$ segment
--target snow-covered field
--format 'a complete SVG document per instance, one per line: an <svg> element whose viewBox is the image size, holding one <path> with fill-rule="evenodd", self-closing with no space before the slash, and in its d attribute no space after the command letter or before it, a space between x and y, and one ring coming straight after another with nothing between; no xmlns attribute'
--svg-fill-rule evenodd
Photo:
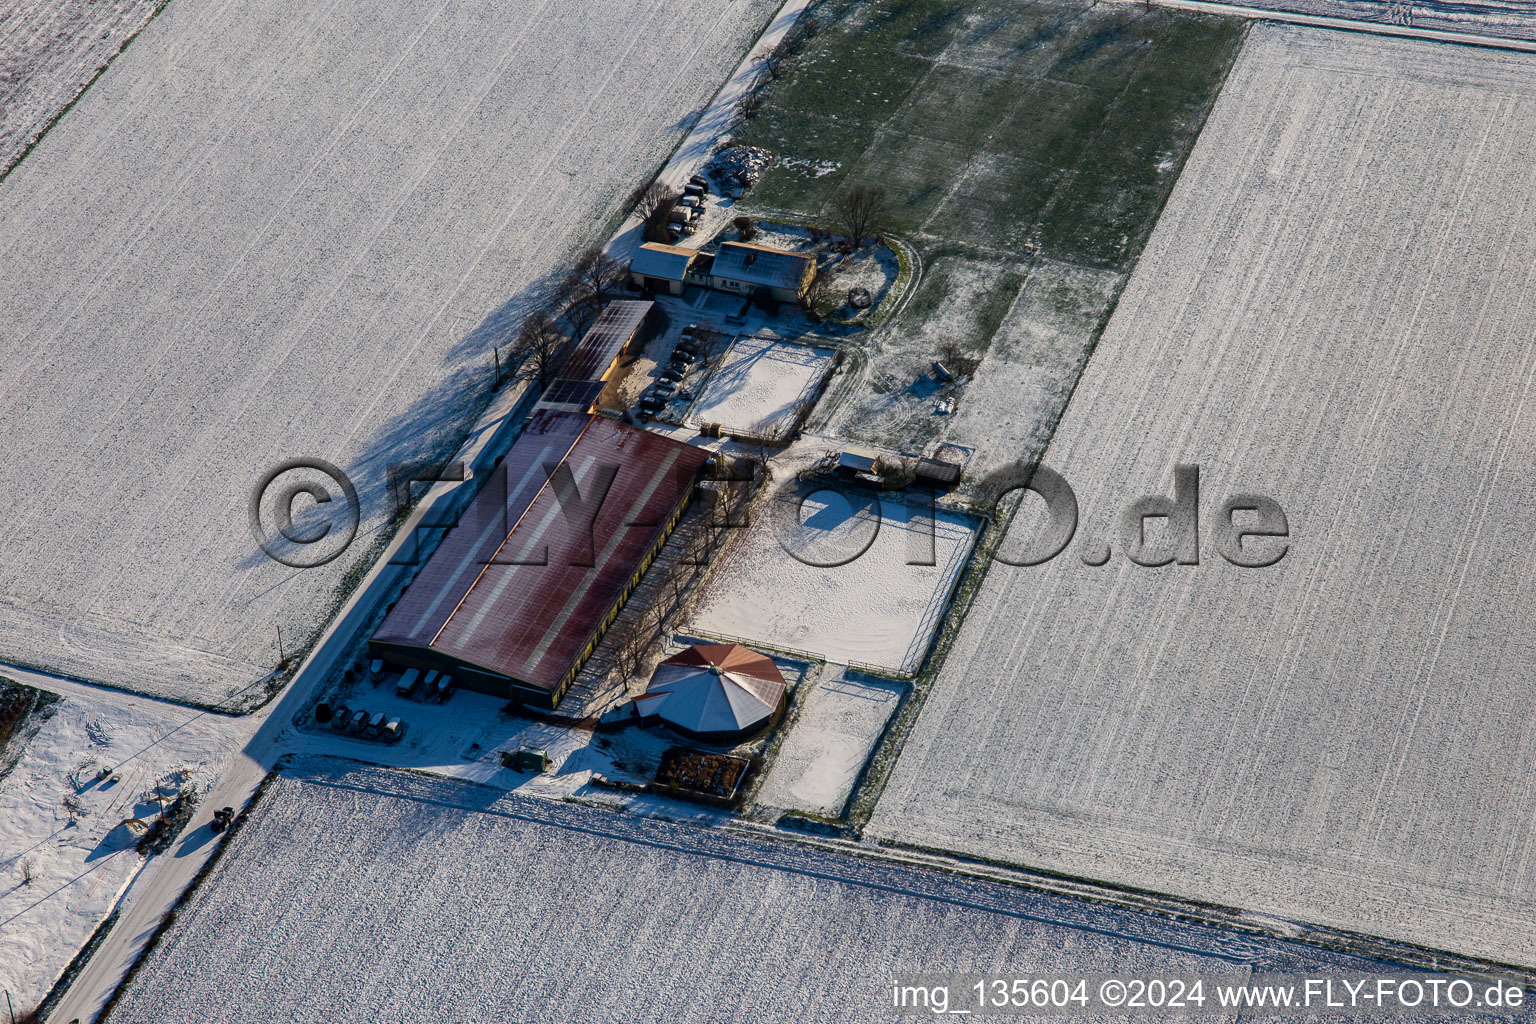
<svg viewBox="0 0 1536 1024"><path fill-rule="evenodd" d="M773 461L773 490L754 506L750 523L713 569L685 630L732 638L793 652L802 652L838 664L855 663L902 675L915 672L927 651L977 534L975 519L946 509L905 503L900 493L879 496L851 487L842 492L796 481L795 473L826 447L826 439L805 439Z"/></svg>
<svg viewBox="0 0 1536 1024"><path fill-rule="evenodd" d="M160 813L158 804L144 797L160 781L172 787L191 781L204 791L242 740L228 729L229 721L191 710L158 708L137 698L107 693L97 702L68 697L50 706L40 728L27 743L15 768L0 781L0 988L11 993L19 1009L40 1000L145 862L133 847L138 838L120 823L135 816L148 820ZM78 799L77 822L70 826L65 797ZM95 776L104 767L114 768L119 781L102 783ZM32 882L23 882L23 864L31 867Z"/></svg>
<svg viewBox="0 0 1536 1024"><path fill-rule="evenodd" d="M1526 0L1382 0L1214 0L1215 4L1230 2L1238 6L1444 31L1452 31L1506 38L1536 40L1536 8Z"/></svg>
<svg viewBox="0 0 1536 1024"><path fill-rule="evenodd" d="M249 704L278 660L277 629L289 653L315 636L392 514L389 465L449 454L484 399L492 378L489 347L579 245L597 239L624 196L663 160L778 4L768 0L701 6L681 0L563 0L542 6L489 3L295 6L281 1L178 0L163 10L0 187L0 410L0 438L8 451L38 454L0 461L0 484L11 497L0 517L0 658L186 699ZM362 500L359 541L322 569L291 570L258 551L246 509L265 472L288 459L323 457L350 474Z"/></svg>
<svg viewBox="0 0 1536 1024"><path fill-rule="evenodd" d="M1118 272L1078 267L1042 259L1030 264L1025 281L998 327L982 360L958 400L957 411L942 434L945 441L970 447L975 453L961 486L962 493L973 490L990 473L1010 464L1034 465L1042 455L1076 385L1105 315L1111 310L1126 276Z"/></svg>
<svg viewBox="0 0 1536 1024"><path fill-rule="evenodd" d="M846 1022L891 1020L890 982L908 972L988 971L1247 974L1251 969L1299 971L1326 963L1362 967L1333 954L955 876L762 839L507 795L471 786L340 765L277 779L107 1019L112 1024L210 1024L281 1020L298 1024L353 1024L513 1020L579 1022ZM1198 1019L1229 1019L1220 1010Z"/></svg>
<svg viewBox="0 0 1536 1024"><path fill-rule="evenodd" d="M28 147L163 4L166 0L9 0L0 11L0 175L10 168Z"/></svg>
<svg viewBox="0 0 1536 1024"><path fill-rule="evenodd" d="M709 378L687 418L695 424L715 423L730 431L742 431L776 438L786 436L793 430L833 365L834 350L767 338L744 336L735 340Z"/></svg>
<svg viewBox="0 0 1536 1024"><path fill-rule="evenodd" d="M1530 701L1536 650L1536 320L1536 57L1339 32L1256 25L1044 458L1078 493L1081 541L1041 568L992 566L897 764L867 833L1530 965L1536 964L1536 739ZM1113 526L1119 511L1144 494L1171 494L1175 463L1200 465L1202 564L1151 569L1129 563ZM1214 550L1221 501L1244 491L1275 498L1290 520L1289 553L1269 569L1236 569ZM1080 557L1099 540L1116 545L1110 564L1090 568Z"/></svg>
<svg viewBox="0 0 1536 1024"><path fill-rule="evenodd" d="M864 766L901 699L903 686L839 673L817 683L802 698L796 718L777 753L756 799L757 803L829 817L839 817Z"/></svg>

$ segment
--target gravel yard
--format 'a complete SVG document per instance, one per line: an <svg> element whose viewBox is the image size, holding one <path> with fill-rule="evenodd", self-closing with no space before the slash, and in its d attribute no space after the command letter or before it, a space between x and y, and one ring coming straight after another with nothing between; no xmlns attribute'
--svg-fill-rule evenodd
<svg viewBox="0 0 1536 1024"><path fill-rule="evenodd" d="M992 566L899 759L867 833L1525 965L1536 964L1536 740L1529 717L1536 648L1536 348L1536 294L1529 285L1536 258L1536 56L1263 24L1255 27L1043 460L1073 485L1082 511L1075 542L1058 559L1032 569ZM1171 495L1175 463L1200 465L1201 564L1150 568L1129 563L1116 524L1118 513L1141 495ZM1245 491L1275 498L1289 519L1288 553L1268 569L1238 569L1215 552L1215 524L1224 498ZM1106 541L1115 551L1107 566L1084 563ZM1015 522L1013 545L1033 520Z"/></svg>
<svg viewBox="0 0 1536 1024"><path fill-rule="evenodd" d="M1334 954L947 874L781 842L512 796L478 787L341 765L278 777L107 1019L110 1024L224 1024L281 1020L295 1024L356 1024L511 1020L581 1022L889 1022L892 979L910 972L1013 971L1142 975L1194 972L1242 977L1254 970L1359 970L1368 965ZM1201 1020L1231 1020L1231 1012L1208 1008Z"/></svg>
<svg viewBox="0 0 1536 1024"><path fill-rule="evenodd" d="M540 6L487 3L296 7L281 0L177 0L166 8L0 186L0 394L0 439L8 451L33 454L0 462L0 486L12 497L0 518L0 659L203 703L251 706L284 653L305 649L392 526L391 465L448 457L484 402L493 378L490 350L580 246L599 239L626 194L664 159L779 4L763 0L700 7L684 0L561 0ZM349 474L361 501L358 541L324 568L292 570L259 551L246 510L265 473L289 459L320 457Z"/></svg>

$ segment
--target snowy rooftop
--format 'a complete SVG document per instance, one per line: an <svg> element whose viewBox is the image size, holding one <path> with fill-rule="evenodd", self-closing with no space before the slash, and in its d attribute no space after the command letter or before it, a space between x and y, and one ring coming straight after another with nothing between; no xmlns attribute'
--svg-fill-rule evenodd
<svg viewBox="0 0 1536 1024"><path fill-rule="evenodd" d="M789 252L764 246L740 242L724 242L720 247L716 255L711 273L715 276L757 285L796 289L809 265L814 259L814 254Z"/></svg>
<svg viewBox="0 0 1536 1024"><path fill-rule="evenodd" d="M562 370L562 377L572 380L586 380L593 381L601 379L638 330L655 303L645 300L618 300L609 303L572 353Z"/></svg>
<svg viewBox="0 0 1536 1024"><path fill-rule="evenodd" d="M700 254L699 250L659 243L647 242L640 246L630 264L630 272L661 279L682 281L689 266Z"/></svg>

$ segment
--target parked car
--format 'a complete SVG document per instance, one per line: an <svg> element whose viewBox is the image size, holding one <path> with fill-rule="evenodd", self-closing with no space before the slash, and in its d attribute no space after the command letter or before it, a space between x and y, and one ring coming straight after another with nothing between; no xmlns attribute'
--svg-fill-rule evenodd
<svg viewBox="0 0 1536 1024"><path fill-rule="evenodd" d="M452 694L454 689L451 676L445 675L440 676L435 685L436 695L439 702L446 702Z"/></svg>
<svg viewBox="0 0 1536 1024"><path fill-rule="evenodd" d="M656 397L646 397L640 404L641 411L645 413L653 415L661 410L666 403L661 399Z"/></svg>
<svg viewBox="0 0 1536 1024"><path fill-rule="evenodd" d="M658 383L665 382L674 383L682 377L683 373L677 366L671 366L661 372L658 376Z"/></svg>
<svg viewBox="0 0 1536 1024"><path fill-rule="evenodd" d="M410 668L405 671L396 682L395 688L397 696L408 699L420 677L420 671L414 668Z"/></svg>
<svg viewBox="0 0 1536 1024"><path fill-rule="evenodd" d="M694 174L688 179L688 184L697 186L707 188L709 183L707 178L701 174Z"/></svg>
<svg viewBox="0 0 1536 1024"><path fill-rule="evenodd" d="M673 358L674 363L680 362L690 364L698 360L698 355L692 351L684 349L679 349L674 351Z"/></svg>
<svg viewBox="0 0 1536 1024"><path fill-rule="evenodd" d="M365 727L363 735L368 738L374 738L380 735L387 719L383 712L376 712L369 717Z"/></svg>
<svg viewBox="0 0 1536 1024"><path fill-rule="evenodd" d="M334 730L339 732L344 731L348 728L351 716L351 711L346 705L342 704L337 706L332 712L331 725Z"/></svg>
<svg viewBox="0 0 1536 1024"><path fill-rule="evenodd" d="M386 742L393 743L399 742L403 735L405 727L403 723L397 719L392 719L385 724L383 730L382 737Z"/></svg>
<svg viewBox="0 0 1536 1024"><path fill-rule="evenodd" d="M369 713L365 710L359 709L353 713L348 723L348 731L353 734L360 734L366 728L369 717Z"/></svg>

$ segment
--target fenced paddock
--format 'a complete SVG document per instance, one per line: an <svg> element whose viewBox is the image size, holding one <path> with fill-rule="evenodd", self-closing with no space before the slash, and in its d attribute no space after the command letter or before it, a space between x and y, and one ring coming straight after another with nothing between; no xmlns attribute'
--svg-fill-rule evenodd
<svg viewBox="0 0 1536 1024"><path fill-rule="evenodd" d="M820 483L802 483L793 476L793 460L802 450L793 447L783 460L775 460L773 490L753 507L750 521L714 567L685 629L742 638L744 643L802 652L839 664L857 663L871 673L910 679L922 663L980 529L976 518L896 494L878 495L853 488L840 492Z"/></svg>
<svg viewBox="0 0 1536 1024"><path fill-rule="evenodd" d="M815 401L834 365L836 350L769 338L745 336L736 338L713 371L688 414L688 421L697 424L719 424L723 433L752 435L780 443L794 432Z"/></svg>

